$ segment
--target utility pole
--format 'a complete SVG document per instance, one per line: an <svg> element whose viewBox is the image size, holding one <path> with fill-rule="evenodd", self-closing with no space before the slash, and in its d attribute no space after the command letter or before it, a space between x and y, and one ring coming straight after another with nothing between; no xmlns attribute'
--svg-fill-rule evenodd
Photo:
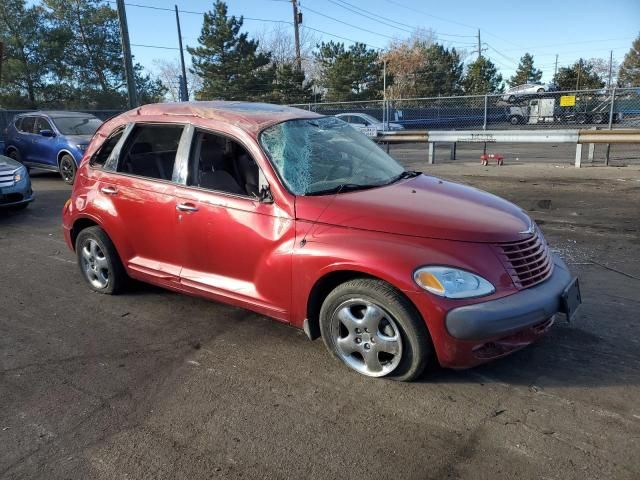
<svg viewBox="0 0 640 480"><path fill-rule="evenodd" d="M179 43L180 54L181 68L182 72L180 86L180 101L189 101L187 86L187 81L185 64L182 40L178 7L179 6L175 5L175 10Z"/></svg>
<svg viewBox="0 0 640 480"><path fill-rule="evenodd" d="M299 25L301 22L301 15L298 11L297 0L292 0L293 12L294 35L295 41L296 65L299 71L302 69L301 64L300 41L299 34Z"/></svg>
<svg viewBox="0 0 640 480"><path fill-rule="evenodd" d="M578 65L578 69L576 87L576 91L579 90L579 85L581 73L582 59L579 59Z"/></svg>
<svg viewBox="0 0 640 480"><path fill-rule="evenodd" d="M120 26L121 42L122 46L125 75L127 84L129 108L134 108L138 106L138 102L133 68L128 30L124 0L116 0L118 17Z"/></svg>
<svg viewBox="0 0 640 480"><path fill-rule="evenodd" d="M553 79L554 83L555 83L555 79L557 75L558 59L558 54L556 54L555 57L554 78L553 76Z"/></svg>
<svg viewBox="0 0 640 480"><path fill-rule="evenodd" d="M609 89L611 88L612 80L612 70L613 56L613 52L611 49L610 53L609 70L608 79L608 83L607 88Z"/></svg>
<svg viewBox="0 0 640 480"><path fill-rule="evenodd" d="M2 66L4 58L4 44L1 40L0 43L0 86L2 82Z"/></svg>
<svg viewBox="0 0 640 480"><path fill-rule="evenodd" d="M481 51L482 53L481 44L481 33L479 28L478 30L478 36L477 34L478 42L478 59L482 58L481 57Z"/></svg>

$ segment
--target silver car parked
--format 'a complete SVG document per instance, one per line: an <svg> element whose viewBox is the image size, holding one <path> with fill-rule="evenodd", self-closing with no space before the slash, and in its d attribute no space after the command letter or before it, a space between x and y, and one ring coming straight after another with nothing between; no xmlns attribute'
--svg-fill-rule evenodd
<svg viewBox="0 0 640 480"><path fill-rule="evenodd" d="M512 103L521 98L543 93L549 90L545 85L539 84L524 84L522 85L514 86L508 89L504 94L502 98L505 101Z"/></svg>
<svg viewBox="0 0 640 480"><path fill-rule="evenodd" d="M391 131L404 130L403 126L397 123L384 123L369 114L363 113L343 113L335 115L335 116L348 123L359 130L366 135L375 137L380 133L384 131Z"/></svg>

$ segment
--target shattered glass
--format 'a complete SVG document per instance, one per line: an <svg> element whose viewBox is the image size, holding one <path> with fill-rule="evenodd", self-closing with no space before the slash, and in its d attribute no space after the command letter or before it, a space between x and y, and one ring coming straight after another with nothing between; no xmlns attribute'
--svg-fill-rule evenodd
<svg viewBox="0 0 640 480"><path fill-rule="evenodd" d="M405 170L400 165L368 138L345 122L334 117L292 120L273 125L262 132L260 138L261 143L283 182L290 192L297 195L311 194L343 184L371 185L375 186L390 182Z"/></svg>

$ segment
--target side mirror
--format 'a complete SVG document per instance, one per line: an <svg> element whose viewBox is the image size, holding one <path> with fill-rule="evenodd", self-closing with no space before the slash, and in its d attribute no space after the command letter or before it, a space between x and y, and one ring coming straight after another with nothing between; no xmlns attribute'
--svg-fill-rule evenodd
<svg viewBox="0 0 640 480"><path fill-rule="evenodd" d="M48 129L44 129L46 130L40 130L40 135L44 137L54 137L55 135L53 131Z"/></svg>
<svg viewBox="0 0 640 480"><path fill-rule="evenodd" d="M273 197L271 193L270 189L268 185L263 185L260 190L258 194L258 200L262 203L273 203Z"/></svg>

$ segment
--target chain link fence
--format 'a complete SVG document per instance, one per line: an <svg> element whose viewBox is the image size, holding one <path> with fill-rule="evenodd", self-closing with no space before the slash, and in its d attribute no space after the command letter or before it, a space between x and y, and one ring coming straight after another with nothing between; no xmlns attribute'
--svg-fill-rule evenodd
<svg viewBox="0 0 640 480"><path fill-rule="evenodd" d="M529 90L478 96L440 97L349 102L295 104L294 106L327 115L337 115L355 126L369 131L408 130L464 130L542 128L625 128L640 127L640 87L569 91L545 91L541 85Z"/></svg>

